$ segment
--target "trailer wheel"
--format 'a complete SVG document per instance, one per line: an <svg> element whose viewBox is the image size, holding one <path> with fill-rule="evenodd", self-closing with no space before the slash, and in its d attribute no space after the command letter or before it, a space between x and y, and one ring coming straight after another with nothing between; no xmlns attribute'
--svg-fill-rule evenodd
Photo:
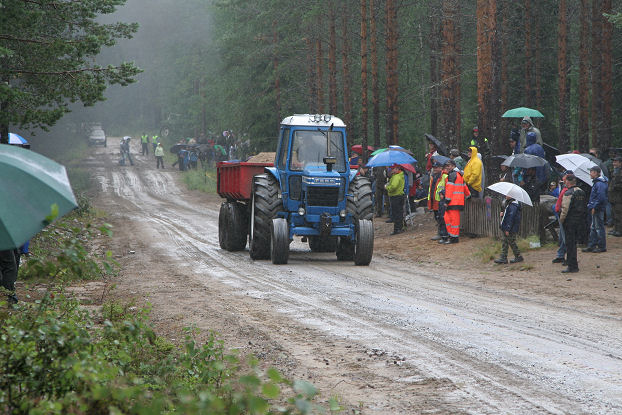
<svg viewBox="0 0 622 415"><path fill-rule="evenodd" d="M372 220L373 216L373 208L372 189L370 180L366 177L358 175L353 178L349 185L346 208L348 213L352 214L355 220L358 219Z"/></svg>
<svg viewBox="0 0 622 415"><path fill-rule="evenodd" d="M374 233L373 224L371 220L363 219L358 221L355 247L354 252L354 261L355 265L368 265L371 261L373 253Z"/></svg>
<svg viewBox="0 0 622 415"><path fill-rule="evenodd" d="M270 253L271 259L273 264L287 264L289 255L289 242L290 244L288 225L286 220L282 218L272 219L271 226Z"/></svg>
<svg viewBox="0 0 622 415"><path fill-rule="evenodd" d="M224 202L221 206L219 216L219 243L222 249L229 251L238 251L242 250L246 247L247 239L247 220L244 207L236 202Z"/></svg>
<svg viewBox="0 0 622 415"><path fill-rule="evenodd" d="M263 174L255 176L253 183L253 189L251 213L251 232L249 245L250 257L254 260L270 258L271 223L281 208L282 202L278 195L278 184L273 176L268 174Z"/></svg>
<svg viewBox="0 0 622 415"><path fill-rule="evenodd" d="M322 237L318 236L309 236L308 239L309 246L312 252L335 252L337 245L337 237L331 236Z"/></svg>
<svg viewBox="0 0 622 415"><path fill-rule="evenodd" d="M354 245L350 239L346 237L337 237L336 255L338 260L341 261L352 261L354 258Z"/></svg>

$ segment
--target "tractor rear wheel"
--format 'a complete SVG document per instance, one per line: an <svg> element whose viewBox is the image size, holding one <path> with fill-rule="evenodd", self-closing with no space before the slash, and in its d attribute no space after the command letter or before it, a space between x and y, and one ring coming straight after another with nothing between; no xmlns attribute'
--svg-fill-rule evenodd
<svg viewBox="0 0 622 415"><path fill-rule="evenodd" d="M308 238L309 246L312 252L335 252L337 244L337 237L331 236L327 236L323 237L319 236L310 236Z"/></svg>
<svg viewBox="0 0 622 415"><path fill-rule="evenodd" d="M221 248L230 251L239 251L245 248L247 241L247 217L244 206L237 203L228 201L221 204L219 215L219 243Z"/></svg>
<svg viewBox="0 0 622 415"><path fill-rule="evenodd" d="M273 264L287 264L289 255L289 231L287 221L282 218L272 219L271 226L270 255Z"/></svg>
<svg viewBox="0 0 622 415"><path fill-rule="evenodd" d="M355 220L358 219L372 220L373 216L373 208L372 189L370 180L366 177L362 176L355 176L349 185L346 208L348 213L352 214Z"/></svg>
<svg viewBox="0 0 622 415"><path fill-rule="evenodd" d="M363 219L358 221L356 236L356 242L354 252L354 261L355 265L368 265L371 261L373 253L374 231L372 220Z"/></svg>
<svg viewBox="0 0 622 415"><path fill-rule="evenodd" d="M272 175L263 173L254 177L253 182L253 189L251 213L251 232L249 245L250 257L254 260L270 258L271 224L273 219L277 217L277 214L282 207L282 202L278 195L279 185Z"/></svg>

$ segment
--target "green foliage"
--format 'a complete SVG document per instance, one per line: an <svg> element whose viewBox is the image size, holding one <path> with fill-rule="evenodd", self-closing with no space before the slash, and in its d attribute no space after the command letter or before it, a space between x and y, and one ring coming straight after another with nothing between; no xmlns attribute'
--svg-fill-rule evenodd
<svg viewBox="0 0 622 415"><path fill-rule="evenodd" d="M184 182L189 190L199 190L208 193L216 193L216 173L214 169L203 170L199 168L195 170L192 169L184 172L183 178Z"/></svg>
<svg viewBox="0 0 622 415"><path fill-rule="evenodd" d="M46 127L53 124L67 111L71 102L81 101L85 106L103 100L103 93L108 84L128 85L140 71L133 63L123 62L118 65L99 66L93 63L93 58L98 55L103 47L113 46L118 38L130 38L138 27L136 23L128 24L121 23L103 24L96 22L99 15L112 13L126 0L65 1L61 2L45 0L33 2L0 1L0 57L4 62L0 67L0 101L2 108L0 115L0 126L7 127L10 123L23 127Z"/></svg>
<svg viewBox="0 0 622 415"><path fill-rule="evenodd" d="M98 258L85 247L86 242L100 235L111 235L110 225L105 224L97 228L89 223L83 224L73 216L69 216L56 224L45 229L31 241L31 256L24 267L20 267L20 279L42 280L59 282L75 280L88 280L97 279L109 274L114 274L118 264L113 260L111 252L106 252L105 258Z"/></svg>
<svg viewBox="0 0 622 415"><path fill-rule="evenodd" d="M32 304L22 303L10 312L0 311L0 337L3 345L0 352L0 412L18 414L199 414L308 414L326 411L312 402L318 391L307 382L287 380L274 369L260 370L256 359L243 363L235 354L226 354L222 342L212 332L204 344L199 344L193 336L195 330L188 330L184 347L179 348L159 338L145 322L146 312L132 314L127 307L121 307L117 304L104 306L103 317L93 316L79 307L76 301L65 296L62 291L49 291L42 299ZM340 410L332 399L330 412Z"/></svg>

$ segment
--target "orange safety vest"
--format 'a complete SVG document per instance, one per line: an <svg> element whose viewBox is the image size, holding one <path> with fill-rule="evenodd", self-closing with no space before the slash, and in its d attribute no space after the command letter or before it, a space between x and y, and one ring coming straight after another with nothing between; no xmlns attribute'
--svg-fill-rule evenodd
<svg viewBox="0 0 622 415"><path fill-rule="evenodd" d="M447 208L449 210L463 210L466 197L471 195L467 186L464 182L462 175L459 172L453 171L449 174L445 188L445 199L449 200Z"/></svg>
<svg viewBox="0 0 622 415"><path fill-rule="evenodd" d="M436 188L440 180L441 176L436 180L434 178L433 174L430 174L430 179L427 206L429 210L432 210L437 211L439 208L439 201L435 200L434 196L436 192Z"/></svg>

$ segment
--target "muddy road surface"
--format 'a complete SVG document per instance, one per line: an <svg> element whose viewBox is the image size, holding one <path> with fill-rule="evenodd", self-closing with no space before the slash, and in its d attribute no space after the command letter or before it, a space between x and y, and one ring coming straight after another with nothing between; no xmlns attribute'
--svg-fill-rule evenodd
<svg viewBox="0 0 622 415"><path fill-rule="evenodd" d="M106 211L115 230L110 247L124 269L116 279L116 295L152 305L152 318L158 331L172 340L180 340L182 327L197 327L203 332L218 331L228 347L259 356L266 366L275 366L289 376L310 381L321 389L323 399L338 395L349 413L382 414L453 413L494 414L622 414L622 321L617 303L593 305L579 296L572 303L527 290L504 289L502 284L482 284L479 273L492 280L496 275L488 270L455 269L391 258L390 252L377 252L369 267L360 267L336 261L334 254L314 254L298 238L292 243L289 264L276 266L269 261L251 261L247 251L232 253L218 247L218 196L185 191L180 172L168 165L165 170L156 170L153 156L134 155L135 166L118 166L118 148L113 144L106 148L97 148L86 162L99 184L96 206ZM139 143L133 142L133 154L137 154Z"/></svg>

